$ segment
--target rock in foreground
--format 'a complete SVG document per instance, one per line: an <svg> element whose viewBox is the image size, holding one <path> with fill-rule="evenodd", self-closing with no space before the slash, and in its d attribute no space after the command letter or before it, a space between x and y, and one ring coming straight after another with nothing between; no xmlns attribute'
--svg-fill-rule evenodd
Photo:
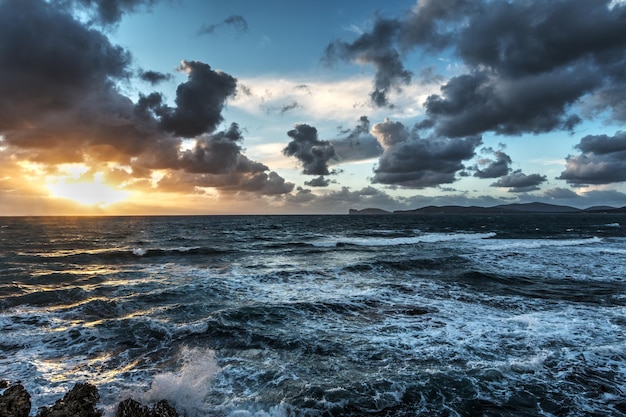
<svg viewBox="0 0 626 417"><path fill-rule="evenodd" d="M63 398L59 400L50 408L43 407L37 415L37 417L99 417L103 414L95 408L99 398L99 394L95 386L87 383L77 383Z"/></svg>
<svg viewBox="0 0 626 417"><path fill-rule="evenodd" d="M28 417L31 409L30 395L20 383L8 387L0 397L0 417Z"/></svg>
<svg viewBox="0 0 626 417"><path fill-rule="evenodd" d="M121 402L118 406L116 417L179 417L178 413L169 404L165 399L157 403L152 409L132 399L128 399Z"/></svg>
<svg viewBox="0 0 626 417"><path fill-rule="evenodd" d="M97 389L94 385L87 383L77 383L63 398L58 400L50 408L42 407L36 417L102 417L102 412L96 408L100 397ZM9 386L0 397L0 417L29 417L31 408L31 397L21 383ZM152 409L132 399L127 399L118 404L116 417L179 417L177 411L165 400L159 401ZM0 380L0 389L7 388L8 384Z"/></svg>

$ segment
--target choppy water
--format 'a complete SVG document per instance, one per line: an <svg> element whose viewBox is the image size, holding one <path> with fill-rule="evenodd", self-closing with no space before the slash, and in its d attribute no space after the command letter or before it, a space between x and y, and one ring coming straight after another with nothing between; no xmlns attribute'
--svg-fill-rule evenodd
<svg viewBox="0 0 626 417"><path fill-rule="evenodd" d="M111 416L118 401L130 395L145 402L166 398L188 416L314 415L571 416L626 415L626 215L378 216L123 217L119 218L0 218L0 379L21 380L34 397L33 410L52 403L77 381L90 381L99 387L105 412Z"/></svg>

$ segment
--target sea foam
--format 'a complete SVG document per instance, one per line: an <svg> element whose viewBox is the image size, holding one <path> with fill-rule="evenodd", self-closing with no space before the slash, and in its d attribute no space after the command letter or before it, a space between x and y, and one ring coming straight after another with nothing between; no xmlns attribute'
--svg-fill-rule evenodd
<svg viewBox="0 0 626 417"><path fill-rule="evenodd" d="M183 346L178 355L178 369L162 372L155 375L149 389L145 391L123 391L120 400L130 397L142 403L153 404L161 400L165 399L182 415L189 417L197 417L209 415L209 403L208 399L212 382L220 370L215 358L214 351L206 348L194 348ZM107 410L108 415L114 415L115 410Z"/></svg>

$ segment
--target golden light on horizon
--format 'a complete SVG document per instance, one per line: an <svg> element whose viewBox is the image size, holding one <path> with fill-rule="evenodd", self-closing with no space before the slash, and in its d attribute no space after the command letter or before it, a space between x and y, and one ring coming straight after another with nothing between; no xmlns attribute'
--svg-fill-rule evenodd
<svg viewBox="0 0 626 417"><path fill-rule="evenodd" d="M54 182L46 183L51 195L58 198L68 199L80 204L88 206L106 206L121 202L129 198L130 192L117 189L105 184L97 178L91 182L79 181L81 182L71 181L67 182L67 179L60 179Z"/></svg>

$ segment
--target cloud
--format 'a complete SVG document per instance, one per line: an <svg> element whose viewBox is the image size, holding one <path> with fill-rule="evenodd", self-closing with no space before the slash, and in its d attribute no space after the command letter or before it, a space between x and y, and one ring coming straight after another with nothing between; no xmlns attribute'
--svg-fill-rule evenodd
<svg viewBox="0 0 626 417"><path fill-rule="evenodd" d="M284 155L296 157L303 167L303 174L308 175L327 175L331 174L328 168L329 161L337 157L333 145L328 141L318 139L317 129L307 124L296 124L294 129L287 132L287 136L293 138L283 150Z"/></svg>
<svg viewBox="0 0 626 417"><path fill-rule="evenodd" d="M255 174L268 170L268 167L260 163L249 160L246 156L241 153L242 149L239 144L243 139L238 125L234 122L228 130L209 135L203 136L197 139L192 149L182 152L179 159L179 168L190 173L231 175L234 173L248 173Z"/></svg>
<svg viewBox="0 0 626 417"><path fill-rule="evenodd" d="M506 135L516 135L574 129L582 120L581 115L574 113L575 108L586 110L586 116L606 111L617 121L626 121L626 113L623 101L626 79L623 69L626 64L626 32L624 25L626 5L608 0L558 0L547 2L540 0L518 1L420 0L411 11L396 19L378 18L370 31L364 33L353 42L337 41L329 44L324 58L332 62L339 60L370 63L376 67L374 98L378 93L383 99L393 86L401 86L411 80L402 63L414 50L423 55L449 54L451 59L458 59L464 71L443 84L439 93L431 95L424 103L430 123L438 136L461 137L489 132ZM386 104L385 99L377 104Z"/></svg>
<svg viewBox="0 0 626 417"><path fill-rule="evenodd" d="M569 183L574 185L583 184L606 184L626 181L626 132L619 131L614 136L600 135L589 135L582 138L576 148L580 150L582 154L576 155L571 155L566 158L566 168L557 179L564 179Z"/></svg>
<svg viewBox="0 0 626 417"><path fill-rule="evenodd" d="M179 85L176 91L175 108L168 107L162 103L162 96L154 93L147 97L142 97L137 105L144 114L146 109L152 110L156 116L160 118L160 126L166 131L180 137L190 138L205 133L211 133L223 121L222 110L228 97L235 95L237 80L229 74L219 71L215 71L207 64L197 61L184 61L180 65L179 70L188 74L188 81Z"/></svg>
<svg viewBox="0 0 626 417"><path fill-rule="evenodd" d="M214 24L204 24L197 32L198 36L202 35L213 34L220 28L226 26L230 26L234 28L238 33L242 33L248 31L248 23L244 17L240 15L231 15L224 19L222 22Z"/></svg>
<svg viewBox="0 0 626 417"><path fill-rule="evenodd" d="M149 70L147 71L141 71L139 75L142 80L147 82L153 85L155 85L161 82L170 80L172 78L171 74L166 74L155 71Z"/></svg>
<svg viewBox="0 0 626 417"><path fill-rule="evenodd" d="M280 114L282 115L294 109L301 107L296 101L294 101L290 103L282 106L282 107L280 110Z"/></svg>
<svg viewBox="0 0 626 417"><path fill-rule="evenodd" d="M347 213L350 208L357 208L374 207L389 210L395 210L401 208L407 208L403 201L394 198L385 192L376 188L371 186L367 186L357 190L353 190L348 187L343 187L339 190L332 190L319 196L308 189L298 188L295 194L286 195L286 202L288 207L302 211L308 211L320 213L338 213L343 214Z"/></svg>
<svg viewBox="0 0 626 417"><path fill-rule="evenodd" d="M555 187L557 188L546 190L544 192L544 196L555 199L576 199L582 197L570 189Z"/></svg>
<svg viewBox="0 0 626 417"><path fill-rule="evenodd" d="M454 182L456 172L464 168L462 161L470 159L475 156L475 149L483 142L479 136L474 136L461 139L454 139L432 136L425 138L418 137L415 131L411 132L401 123L388 120L373 126L372 133L379 141L384 150L374 171L372 182L411 188L426 188Z"/></svg>
<svg viewBox="0 0 626 417"><path fill-rule="evenodd" d="M502 150L494 150L491 148L483 148L482 152L493 156L495 159L487 158L480 159L478 164L475 168L474 176L482 179L487 178L496 178L507 175L511 170L510 165L512 162L511 158Z"/></svg>
<svg viewBox="0 0 626 417"><path fill-rule="evenodd" d="M374 65L376 72L374 83L374 91L370 93L371 102L379 107L390 106L388 95L392 88L399 88L403 85L410 84L412 73L404 68L400 54L392 45L393 40L397 33L399 25L397 20L380 19L375 22L374 27L371 32L362 34L356 41L350 43L338 40L328 45L325 51L324 60L331 64L339 60L370 64Z"/></svg>
<svg viewBox="0 0 626 417"><path fill-rule="evenodd" d="M126 82L134 72L131 68L132 57L126 50L111 43L103 33L78 20L56 2L8 0L0 3L0 37L12 41L0 43L0 123L3 153L19 161L38 162L49 175L59 175L56 168L60 164L72 163L86 167L91 176L101 174L108 181L127 188L135 188L151 192L160 190L199 193L206 187L215 187L222 193L248 192L263 195L274 195L291 192L293 185L264 165L243 155L241 131L236 123L223 131L215 132L223 120L222 113L226 100L236 93L236 78L198 61L183 61L179 69L187 74L188 80L177 87L174 107L167 106L161 93L155 92L141 97L135 104L116 87L116 82ZM125 12L149 2L120 2L98 3L113 8L115 3ZM142 71L140 76L151 83L163 80L168 76L152 71ZM194 138L195 142L191 149L182 149L183 138ZM153 174L156 170L162 170L155 187ZM84 2L85 7L97 5L91 2ZM113 169L109 166L123 166L125 169Z"/></svg>
<svg viewBox="0 0 626 417"><path fill-rule="evenodd" d="M135 11L141 6L152 6L160 0L51 0L56 7L74 8L79 8L89 13L96 22L102 25L113 25L119 22L125 13L131 13Z"/></svg>
<svg viewBox="0 0 626 417"><path fill-rule="evenodd" d="M370 122L367 116L360 116L358 125L341 133L347 134L346 138L341 138L329 140L334 147L338 162L344 162L365 160L378 157L382 154L383 150L377 139L370 133Z"/></svg>
<svg viewBox="0 0 626 417"><path fill-rule="evenodd" d="M508 192L521 193L539 190L539 185L547 180L546 176L535 174L527 175L518 170L502 177L497 181L490 185L493 187L509 188Z"/></svg>
<svg viewBox="0 0 626 417"><path fill-rule="evenodd" d="M511 80L494 75L486 71L479 71L455 77L441 88L442 95L431 95L424 103L427 115L433 120L435 129L439 134L454 137L458 137L490 131L505 135L519 135L527 132L536 133L549 132L556 129L572 129L580 119L578 116L565 114L569 107L584 94L590 91L598 81L598 76L583 69L566 69Z"/></svg>
<svg viewBox="0 0 626 417"><path fill-rule="evenodd" d="M332 180L322 177L324 176L319 176L309 181L305 181L304 184L311 187L326 187L330 185L331 181Z"/></svg>
<svg viewBox="0 0 626 417"><path fill-rule="evenodd" d="M71 16L43 1L0 1L0 38L12 41L0 43L0 110L0 133L8 144L16 148L31 149L29 159L59 163L81 161L88 151L107 153L115 160L125 162L128 157L141 153L147 146L153 131L150 122L137 118L131 101L117 91L114 80L123 81L129 76L130 54L121 47L112 45L102 33L87 28Z"/></svg>
<svg viewBox="0 0 626 417"><path fill-rule="evenodd" d="M394 108L372 108L366 97L365 101L362 93L370 87L370 79L361 75L356 77L306 80L306 85L300 78L291 78L257 77L238 80L239 94L228 101L229 108L236 108L250 114L263 118L272 113L278 113L284 106L296 102L299 106L289 110L290 117L319 122L336 121L343 123L352 123L366 112L370 119L390 117L397 119L413 118L424 114L424 110L421 104L430 95L439 91L435 84L425 86L416 84L406 86L401 92L393 90L389 92L389 98L396 104Z"/></svg>

